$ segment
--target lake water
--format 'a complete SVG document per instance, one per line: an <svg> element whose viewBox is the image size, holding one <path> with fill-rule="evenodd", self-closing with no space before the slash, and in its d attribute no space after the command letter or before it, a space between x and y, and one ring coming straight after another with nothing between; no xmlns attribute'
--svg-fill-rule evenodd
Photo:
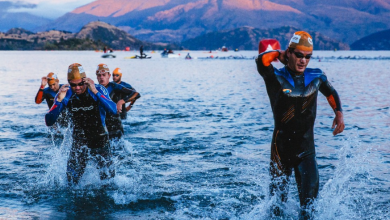
<svg viewBox="0 0 390 220"><path fill-rule="evenodd" d="M137 52L117 52L117 59L100 59L101 53L67 51L63 52L45 51L0 51L0 102L0 219L222 219L268 219L270 207L275 199L270 197L268 187L270 180L268 173L271 137L273 130L273 118L263 79L257 72L254 60L203 60L199 59L185 60L186 51L180 51L180 58L161 58L159 53L146 52L154 58L147 60L126 59ZM323 69L338 92L343 105L346 128L342 135L333 136L331 127L334 115L324 96L319 95L315 133L317 160L319 165L320 185L319 196L315 203L315 219L390 219L390 90L388 85L390 70L389 60L344 60L323 58L311 60L309 67ZM124 73L123 81L128 82L143 95L135 104L124 124L125 134L121 143L115 146L115 157L116 177L108 182L100 181L93 164L89 164L79 185L69 188L66 179L66 163L70 148L70 131L64 130L64 140L59 139L45 126L44 116L47 111L47 104L36 105L34 99L40 85L40 78L52 71L59 75L60 83L65 83L68 65L75 62L82 63L88 76L97 81L94 73L99 63L106 63L111 70L119 66ZM315 51L315 55L323 57L344 56L390 57L390 51ZM288 202L284 208L285 215L282 219L296 219L299 211L299 201L294 177L292 178ZM256 51L214 52L213 56L241 55L251 57L257 55ZM189 51L193 57L205 57L211 54L201 51Z"/></svg>

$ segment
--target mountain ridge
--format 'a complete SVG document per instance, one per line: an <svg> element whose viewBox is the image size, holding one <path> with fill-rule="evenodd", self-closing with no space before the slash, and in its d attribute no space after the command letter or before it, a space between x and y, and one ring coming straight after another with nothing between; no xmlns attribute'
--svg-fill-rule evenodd
<svg viewBox="0 0 390 220"><path fill-rule="evenodd" d="M347 0L343 1L335 0L330 0L326 2L315 0L310 1L300 0L244 0L240 1L230 0L189 0L184 2L179 0L151 0L147 1L137 0L119 0L114 2L110 0L98 0L79 8L61 17L49 25L42 27L48 29L52 28L76 32L87 23L94 20L100 20L120 27L139 39L154 42L179 42L205 34L209 32L238 28L244 26L250 26L262 29L277 28L286 25L309 31L318 32L343 42L351 43L367 35L390 28L390 13L390 3L384 0Z"/></svg>

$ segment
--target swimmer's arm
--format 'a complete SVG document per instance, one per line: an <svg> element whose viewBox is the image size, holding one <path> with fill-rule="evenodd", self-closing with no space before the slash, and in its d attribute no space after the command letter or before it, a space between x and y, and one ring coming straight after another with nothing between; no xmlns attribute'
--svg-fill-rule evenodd
<svg viewBox="0 0 390 220"><path fill-rule="evenodd" d="M284 60L284 56L283 53L285 52L276 51L278 50L274 50L272 51L268 51L260 54L256 59L257 69L260 75L265 79L269 78L274 76L274 72L273 67L271 63L272 62L276 59L280 59Z"/></svg>
<svg viewBox="0 0 390 220"><path fill-rule="evenodd" d="M117 109L120 114L122 111L122 105L128 102L130 102L130 104L127 108L126 106L126 111L129 111L137 99L141 97L139 93L133 88L130 89L130 88L117 84L116 84L114 88L115 92L119 92L126 96L125 97L117 102Z"/></svg>
<svg viewBox="0 0 390 220"><path fill-rule="evenodd" d="M334 128L333 135L336 135L342 132L344 132L343 131L345 127L342 110L341 103L339 96L337 92L330 83L325 79L327 78L322 77L323 81L325 81L321 84L320 88L320 92L325 95L327 99L329 104L332 108L335 113L335 117L333 121L332 128L333 130Z"/></svg>
<svg viewBox="0 0 390 220"><path fill-rule="evenodd" d="M44 93L44 86L43 89L41 85L36 95L35 99L35 103L37 104L41 104L44 98L43 99Z"/></svg>
<svg viewBox="0 0 390 220"><path fill-rule="evenodd" d="M69 85L67 84L62 86L56 96L55 96L53 105L45 116L45 121L47 126L51 126L55 123L58 118L60 114L65 108L67 105L69 98L72 94L72 92L69 88Z"/></svg>
<svg viewBox="0 0 390 220"><path fill-rule="evenodd" d="M117 110L116 105L111 99L108 94L108 92L103 86L99 85L95 85L96 87L97 93L95 93L95 96L99 102L99 105L105 109L108 113L115 115L117 114Z"/></svg>

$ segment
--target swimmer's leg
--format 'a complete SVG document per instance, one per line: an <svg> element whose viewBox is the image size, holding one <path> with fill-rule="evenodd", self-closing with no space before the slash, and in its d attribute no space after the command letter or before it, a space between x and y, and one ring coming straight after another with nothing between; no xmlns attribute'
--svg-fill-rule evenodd
<svg viewBox="0 0 390 220"><path fill-rule="evenodd" d="M113 164L111 151L110 146L111 145L109 144L108 137L103 140L104 146L100 148L96 148L91 150L91 155L95 157L97 161L97 169L99 169L100 177L101 180L113 178L115 175L115 169Z"/></svg>
<svg viewBox="0 0 390 220"><path fill-rule="evenodd" d="M270 174L271 178L270 187L270 195L271 197L276 196L277 200L276 204L274 204L271 208L271 215L276 216L282 216L282 211L280 206L282 202L286 202L288 197L288 193L289 187L288 189L289 178L293 170L289 169L282 171L278 165L278 164L272 161L271 160L270 167Z"/></svg>
<svg viewBox="0 0 390 220"><path fill-rule="evenodd" d="M311 219L311 214L312 216L314 210L312 204L315 198L317 198L319 186L319 177L318 168L315 156L314 154L304 158L300 164L294 168L295 172L296 179L300 200L301 210L300 215L300 219Z"/></svg>
<svg viewBox="0 0 390 220"><path fill-rule="evenodd" d="M86 167L86 165L88 158L88 151L87 147L83 146L79 146L83 144L82 143L78 143L74 140L73 144L67 163L67 174L68 184L78 184L78 183L84 172Z"/></svg>

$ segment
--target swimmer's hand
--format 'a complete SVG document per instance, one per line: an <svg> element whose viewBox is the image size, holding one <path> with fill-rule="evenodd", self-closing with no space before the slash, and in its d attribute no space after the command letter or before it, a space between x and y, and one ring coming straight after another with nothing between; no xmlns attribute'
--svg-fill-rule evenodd
<svg viewBox="0 0 390 220"><path fill-rule="evenodd" d="M43 88L47 85L48 81L46 76L44 76L43 78L42 76L41 83L41 88Z"/></svg>
<svg viewBox="0 0 390 220"><path fill-rule="evenodd" d="M61 102L64 98L65 97L67 92L69 89L69 84L66 84L62 86L61 87L58 92L57 99L58 102Z"/></svg>
<svg viewBox="0 0 390 220"><path fill-rule="evenodd" d="M278 57L279 60L282 64L287 65L286 52L287 51L280 51L282 50L279 51L280 53Z"/></svg>
<svg viewBox="0 0 390 220"><path fill-rule="evenodd" d="M84 82L93 93L96 94L98 93L98 91L95 86L95 84L93 80L89 78L83 78L83 80Z"/></svg>
<svg viewBox="0 0 390 220"><path fill-rule="evenodd" d="M117 109L118 113L122 113L122 105L125 104L125 101L122 99L118 101L117 104Z"/></svg>
<svg viewBox="0 0 390 220"><path fill-rule="evenodd" d="M343 131L345 127L343 116L343 113L339 111L336 111L336 115L334 120L333 123L332 128L333 130L334 128L333 135L336 135L342 132L343 132ZM337 124L337 128L336 126Z"/></svg>

